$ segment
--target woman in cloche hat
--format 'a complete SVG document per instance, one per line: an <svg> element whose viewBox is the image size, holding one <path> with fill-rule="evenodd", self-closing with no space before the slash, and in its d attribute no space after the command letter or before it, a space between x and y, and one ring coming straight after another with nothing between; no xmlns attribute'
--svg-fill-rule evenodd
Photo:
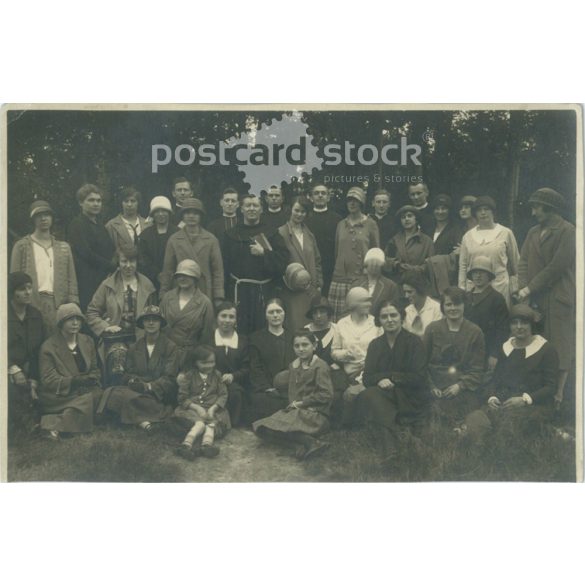
<svg viewBox="0 0 585 585"><path fill-rule="evenodd" d="M497 362L497 357L501 344L507 339L509 331L508 316L508 308L504 297L490 285L495 278L491 261L487 256L477 256L470 265L467 277L474 285L467 294L464 316L482 329L485 339L487 364L488 370L493 371Z"/></svg>
<svg viewBox="0 0 585 585"><path fill-rule="evenodd" d="M43 200L35 200L30 207L30 218L33 225L33 232L16 242L12 250L10 266L10 272L22 271L28 274L32 280L32 295L31 304L41 312L46 329L49 334L56 332L56 315L57 307L66 303L79 303L77 277L72 252L68 243L56 240L51 233L54 217L54 212L49 203Z"/></svg>
<svg viewBox="0 0 585 585"><path fill-rule="evenodd" d="M495 278L492 282L492 287L503 295L509 307L511 303L511 295L518 290L517 276L518 272L519 252L515 236L509 228L495 222L496 203L491 197L481 196L474 202L473 213L478 222L477 226L469 230L463 237L460 250L458 285L464 290L470 290L472 285L467 276L471 264L476 256L487 256L492 263Z"/></svg>
<svg viewBox="0 0 585 585"><path fill-rule="evenodd" d="M41 429L52 439L58 439L61 433L80 433L93 431L94 414L102 395L100 380L101 376L97 363L97 356L93 339L79 332L85 318L79 307L73 303L65 303L57 309L56 319L58 330L42 344L40 355L40 381L39 400L41 408Z"/></svg>
<svg viewBox="0 0 585 585"><path fill-rule="evenodd" d="M197 259L200 273L198 286L202 293L215 302L219 302L225 298L224 289L224 267L218 239L211 233L202 227L203 220L206 212L202 202L198 199L188 198L183 201L180 211L184 227L172 235L169 239L166 247L161 278L161 296L172 288L172 280L178 265L186 259Z"/></svg>
<svg viewBox="0 0 585 585"><path fill-rule="evenodd" d="M144 335L128 349L124 374L121 386L115 386L106 390L107 397L104 402L108 410L116 413L123 424L137 425L147 432L151 432L153 423L162 422L171 414L176 403L176 378L178 371L178 354L176 345L165 335L161 333L161 328L165 326L166 322L158 306L149 304L138 317L136 323L137 327L144 331Z"/></svg>
<svg viewBox="0 0 585 585"><path fill-rule="evenodd" d="M333 321L339 320L343 313L346 296L352 285L352 281L362 276L364 257L370 248L379 247L379 231L376 222L364 213L366 205L366 192L360 187L351 187L346 194L348 216L337 224L335 240L335 265L329 292L328 299L333 310Z"/></svg>
<svg viewBox="0 0 585 585"><path fill-rule="evenodd" d="M543 337L534 333L534 328L540 316L527 304L516 304L510 311L510 338L500 345L497 364L494 374L483 393L486 398L482 408L473 412L466 418L464 432L470 435L476 442L481 441L489 431L507 421L512 421L517 425L518 417L532 419L534 423L538 420L545 420L552 415L558 374L559 358L555 347Z"/></svg>
<svg viewBox="0 0 585 585"><path fill-rule="evenodd" d="M195 261L188 258L179 262L174 275L174 287L163 296L160 305L161 312L167 322L166 334L178 347L182 358L187 349L202 343L209 343L213 334L215 321L212 303L199 287L202 273L199 264Z"/></svg>

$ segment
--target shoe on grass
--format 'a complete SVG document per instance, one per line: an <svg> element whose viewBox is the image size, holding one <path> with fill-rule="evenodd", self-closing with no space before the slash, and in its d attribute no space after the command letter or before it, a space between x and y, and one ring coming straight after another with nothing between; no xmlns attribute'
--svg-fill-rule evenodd
<svg viewBox="0 0 585 585"><path fill-rule="evenodd" d="M217 446L213 445L203 445L201 448L201 452L202 456L209 458L211 458L215 457L219 454L220 450Z"/></svg>
<svg viewBox="0 0 585 585"><path fill-rule="evenodd" d="M184 459L189 461L193 461L197 455L189 445L185 444L180 444L175 450L175 454L180 457Z"/></svg>

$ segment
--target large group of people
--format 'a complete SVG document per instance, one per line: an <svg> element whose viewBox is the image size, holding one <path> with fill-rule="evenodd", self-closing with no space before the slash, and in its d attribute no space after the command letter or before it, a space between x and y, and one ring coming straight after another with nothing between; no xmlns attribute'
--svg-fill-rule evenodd
<svg viewBox="0 0 585 585"><path fill-rule="evenodd" d="M551 188L539 189L528 199L536 222L519 250L513 230L497 222L496 202L490 197L465 195L457 208L449 194L432 197L425 183L409 185L409 203L394 211L390 191L374 192L369 215L366 190L356 185L345 193L345 218L330 209L330 191L320 183L287 204L279 185L267 187L265 198L227 188L220 197L221 217L208 223L205 206L187 179L180 177L173 182L172 197L153 196L148 217L138 214L143 195L131 187L120 192L120 214L102 223L103 192L96 185L84 184L75 195L81 211L68 227L67 242L56 240L51 231L55 212L47 201L35 200L30 207L31 232L13 245L10 262L8 319L9 435L15 436L31 415L42 435L53 440L90 431L107 412L121 425L137 425L148 433L169 421L184 432L175 452L186 460L219 455L218 440L233 427L249 426L263 439L294 445L297 458L308 458L327 448L326 432L332 428L368 426L379 434L386 458L399 453L402 430L419 433L438 424L480 443L506 417L548 417L560 402L575 356L575 227L563 218L564 198Z"/></svg>

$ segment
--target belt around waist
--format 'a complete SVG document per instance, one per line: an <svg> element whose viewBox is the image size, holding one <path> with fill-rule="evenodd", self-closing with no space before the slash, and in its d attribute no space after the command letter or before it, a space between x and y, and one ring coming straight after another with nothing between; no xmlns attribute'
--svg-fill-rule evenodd
<svg viewBox="0 0 585 585"><path fill-rule="evenodd" d="M235 280L237 284L243 283L244 284L250 284L261 285L268 284L272 280L271 278L263 280L258 280L247 278L240 278L230 273L230 277Z"/></svg>

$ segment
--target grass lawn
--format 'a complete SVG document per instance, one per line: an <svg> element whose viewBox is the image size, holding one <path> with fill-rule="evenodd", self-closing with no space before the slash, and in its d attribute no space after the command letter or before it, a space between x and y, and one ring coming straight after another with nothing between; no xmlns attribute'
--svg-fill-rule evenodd
<svg viewBox="0 0 585 585"><path fill-rule="evenodd" d="M261 442L250 430L234 429L218 443L222 451L216 459L187 462L175 456L173 450L183 436L171 425L161 425L153 437L136 428L119 428L111 421L96 428L93 434L73 437L55 442L31 436L21 437L9 450L8 481L155 482L222 482L315 481L336 482L502 481L575 481L575 443L573 439L563 439L552 425L534 425L521 429L504 429L481 449L476 446L462 444L450 429L439 429L417 438L405 433L398 458L388 463L384 462L374 434L364 431L333 431L325 438L332 446L321 455L305 462L296 461L288 449Z"/></svg>

